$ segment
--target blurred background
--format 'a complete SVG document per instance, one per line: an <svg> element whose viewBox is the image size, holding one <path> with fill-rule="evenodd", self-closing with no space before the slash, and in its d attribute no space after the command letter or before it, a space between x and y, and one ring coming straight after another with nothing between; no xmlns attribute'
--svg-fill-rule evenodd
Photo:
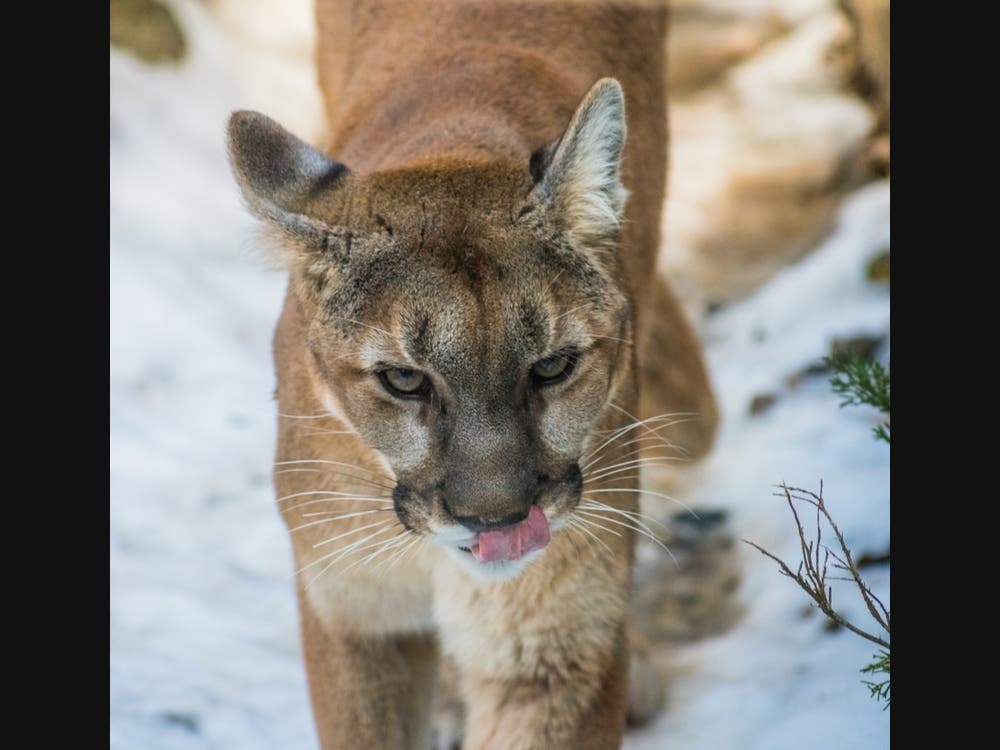
<svg viewBox="0 0 1000 750"><path fill-rule="evenodd" d="M641 550L636 599L655 663L671 676L666 712L651 725L628 735L625 748L799 748L886 747L889 716L860 682L875 647L823 618L776 565L740 541L747 538L794 562L799 554L794 521L773 487L783 481L823 493L872 587L889 604L889 448L870 434L883 417L871 407L841 407L823 357L846 350L887 364L889 351L889 9L887 0L674 0L668 55L671 144L662 266L703 338L724 421L713 455L675 481L674 494L700 511L697 523L652 500L643 510L664 522L676 564L651 545ZM275 425L270 340L285 282L256 243L225 160L224 122L235 108L260 109L309 142L318 142L324 122L313 65L312 0L110 0L111 478L111 747L116 748L316 748L299 650L290 548L269 487ZM864 621L861 599L834 585L838 611Z"/></svg>

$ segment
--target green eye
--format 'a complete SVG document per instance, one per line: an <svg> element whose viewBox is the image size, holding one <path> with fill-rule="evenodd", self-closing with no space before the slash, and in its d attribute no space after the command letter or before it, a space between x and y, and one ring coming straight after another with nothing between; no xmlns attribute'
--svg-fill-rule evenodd
<svg viewBox="0 0 1000 750"><path fill-rule="evenodd" d="M379 371L378 375L384 387L394 396L405 398L412 398L424 395L429 384L426 374L416 370L407 368L390 368Z"/></svg>
<svg viewBox="0 0 1000 750"><path fill-rule="evenodd" d="M548 384L558 382L566 378L572 371L575 364L575 355L571 353L560 353L541 359L532 366L531 371L536 380L544 384Z"/></svg>

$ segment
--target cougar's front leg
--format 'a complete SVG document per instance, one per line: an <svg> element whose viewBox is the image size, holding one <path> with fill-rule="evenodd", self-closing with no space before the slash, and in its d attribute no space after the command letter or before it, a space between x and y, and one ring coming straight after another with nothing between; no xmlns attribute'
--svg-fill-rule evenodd
<svg viewBox="0 0 1000 750"><path fill-rule="evenodd" d="M625 627L630 555L627 549L614 549L615 555L564 530L555 534L546 553L518 577L505 583L477 583L456 569L438 573L435 609L444 646L456 658L467 708L464 750L570 750L619 748L624 731L628 693L628 647ZM632 543L623 535L616 539L622 548Z"/></svg>
<svg viewBox="0 0 1000 750"><path fill-rule="evenodd" d="M302 640L313 712L321 746L324 750L382 750L424 750L427 745L430 705L434 689L438 657L437 638L432 633L395 635L367 634L325 625L312 609L307 597L300 594Z"/></svg>

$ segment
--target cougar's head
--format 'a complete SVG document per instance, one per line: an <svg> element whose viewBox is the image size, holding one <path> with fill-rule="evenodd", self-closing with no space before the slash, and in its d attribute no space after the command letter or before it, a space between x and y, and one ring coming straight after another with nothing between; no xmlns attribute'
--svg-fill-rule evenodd
<svg viewBox="0 0 1000 750"><path fill-rule="evenodd" d="M394 506L402 524L438 543L476 575L511 576L542 552L551 534L579 501L586 450L594 447L595 424L617 389L631 380L631 309L617 246L626 193L618 176L625 135L624 98L618 82L603 78L586 95L561 138L522 163L434 161L394 171L356 174L309 146L260 113L236 112L229 122L229 154L245 200L283 247L304 329L302 335L314 368L317 398L383 457L395 475Z"/></svg>

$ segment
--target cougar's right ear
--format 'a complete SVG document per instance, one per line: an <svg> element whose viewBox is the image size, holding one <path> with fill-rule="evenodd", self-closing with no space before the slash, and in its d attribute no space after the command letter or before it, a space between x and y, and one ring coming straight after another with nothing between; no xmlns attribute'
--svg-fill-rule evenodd
<svg viewBox="0 0 1000 750"><path fill-rule="evenodd" d="M582 100L561 139L533 153L529 167L535 183L534 196L562 222L567 233L581 249L615 244L628 193L621 182L621 163L626 136L625 97L620 82L610 77L596 82Z"/></svg>
<svg viewBox="0 0 1000 750"><path fill-rule="evenodd" d="M342 186L351 174L347 167L331 160L318 150L299 139L269 117L253 111L236 111L229 118L227 131L230 162L246 203L255 215L293 237L310 242L321 242L334 228L310 213L310 208L317 199Z"/></svg>

